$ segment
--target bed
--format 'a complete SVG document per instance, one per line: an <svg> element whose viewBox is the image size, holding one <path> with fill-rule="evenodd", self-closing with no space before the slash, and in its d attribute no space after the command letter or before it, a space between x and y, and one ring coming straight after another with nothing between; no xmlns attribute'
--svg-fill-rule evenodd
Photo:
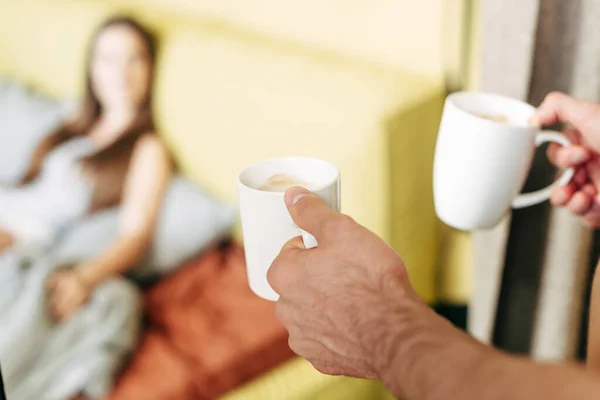
<svg viewBox="0 0 600 400"><path fill-rule="evenodd" d="M288 334L274 318L274 304L257 297L248 289L242 247L237 244L228 243L196 257L179 270L147 291L144 296L147 313L147 326L139 347L126 368L109 400L152 399L214 399L266 372L292 357L292 353L287 344Z"/></svg>

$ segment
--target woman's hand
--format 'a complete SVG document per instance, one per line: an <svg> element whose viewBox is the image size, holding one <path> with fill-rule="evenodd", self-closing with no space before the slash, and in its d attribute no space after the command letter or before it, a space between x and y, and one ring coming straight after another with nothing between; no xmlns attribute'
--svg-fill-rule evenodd
<svg viewBox="0 0 600 400"><path fill-rule="evenodd" d="M6 250L11 247L14 243L14 238L9 233L4 231L0 228L0 252Z"/></svg>
<svg viewBox="0 0 600 400"><path fill-rule="evenodd" d="M554 92L547 96L536 112L536 122L543 127L561 122L567 124L568 128L564 133L571 141L573 145L564 148L552 143L548 149L548 155L551 161L560 168L576 168L576 175L568 185L555 188L552 194L551 201L553 205L567 208L575 214L582 216L587 225L593 228L600 228L600 105L575 99L563 93Z"/></svg>
<svg viewBox="0 0 600 400"><path fill-rule="evenodd" d="M48 285L50 296L49 302L51 315L58 321L64 321L68 319L85 304L86 304L91 294L93 288L84 281L79 275L77 269L57 271L52 274L48 281Z"/></svg>

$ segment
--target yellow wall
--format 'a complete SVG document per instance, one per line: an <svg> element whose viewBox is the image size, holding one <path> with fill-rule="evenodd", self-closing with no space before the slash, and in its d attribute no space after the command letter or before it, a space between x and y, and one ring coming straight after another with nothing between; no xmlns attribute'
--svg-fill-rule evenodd
<svg viewBox="0 0 600 400"><path fill-rule="evenodd" d="M435 243L434 223L428 219L434 215L427 211L428 222L418 229L423 220L413 212L415 229L408 230L402 224L403 205L389 215L391 194L385 187L391 176L351 147L372 146L387 135L380 120L393 111L391 107L415 108L422 99L435 99L436 83L444 77L473 87L478 75L476 51L468 54L469 73L465 79L463 36L469 3L478 0L436 0L322 1L286 2L267 0L260 2L185 0L128 0L125 6L118 0L88 1L64 0L60 1L22 0L18 7L4 7L4 12L15 12L14 17L4 15L12 23L0 25L0 38L19 38L2 41L4 54L18 55L19 62L0 62L0 71L23 79L54 94L73 96L81 89L81 65L87 40L96 22L120 8L135 9L137 14L170 32L174 26L194 26L193 40L186 44L184 35L162 35L171 55L174 51L187 60L167 75L195 76L198 95L190 96L186 81L182 77L180 86L159 84L161 107L172 112L160 116L168 136L175 141L180 134L194 139L194 146L179 146L178 152L190 171L215 192L232 200L236 197L231 187L218 183L230 180L244 163L281 153L281 147L255 147L250 154L246 136L223 144L237 154L233 163L221 163L218 176L209 170L217 153L201 151L203 137L219 132L244 132L277 141L290 140L306 130L335 144L343 140L347 151L318 155L305 139L294 145L293 151L326 157L349 171L361 171L362 176L345 183L345 210L393 243L421 274L420 264L430 264L436 256L436 246L430 247L426 254L423 246ZM443 246L441 292L445 297L459 301L468 297L470 286L470 245L468 234L447 234ZM206 110L196 131L190 133L179 114L194 115L197 109ZM429 126L423 130L428 132L436 130L435 107L430 107ZM20 24L18 10L26 10L30 23ZM433 270L428 267L424 270L424 282L432 282ZM358 200L373 192L365 202L377 206L367 207ZM288 79L288 75L304 76L305 82ZM420 245L415 247L409 239L420 236ZM296 112L311 110L310 117ZM430 182L430 176L421 176L422 182ZM357 93L354 98L345 96L345 92ZM52 75L37 73L41 67ZM430 197L421 207L430 207ZM234 69L241 63L247 66L243 69ZM425 75L423 83L414 79ZM428 157L418 163L431 163ZM423 288L422 292L431 293L431 288ZM270 105L262 111L260 103ZM210 93L222 93L221 99ZM166 13L156 13L163 6ZM229 102L219 107L217 101ZM74 38L73 31L83 32ZM425 175L429 168L419 169ZM418 189L430 191L426 185ZM38 28L31 31L31 22ZM410 142L408 135L401 140ZM56 43L70 44L57 47ZM411 70L417 75L405 74Z"/></svg>
<svg viewBox="0 0 600 400"><path fill-rule="evenodd" d="M440 238L439 223L434 215L431 185L432 156L444 91L441 78L353 57L346 53L332 52L246 30L224 23L215 23L177 8L169 12L147 5L141 8L139 0L130 3L102 0L23 0L19 2L0 1L0 74L7 74L58 96L73 96L81 87L83 54L92 29L106 16L125 7L157 30L162 44L157 71L156 98L158 128L186 173L214 193L232 202L236 201L235 182L237 172L250 163L265 158L290 155L307 155L326 159L338 166L342 174L342 206L344 211L394 245L405 259L418 292L429 301L435 299L435 274ZM423 41L425 49L439 44ZM431 27L432 32L439 33L441 28Z"/></svg>
<svg viewBox="0 0 600 400"><path fill-rule="evenodd" d="M481 67L481 56L482 52L481 45L481 14L482 0L469 0L472 2L471 15L471 20L469 26L469 39L468 46L469 50L468 63L467 85L466 86L468 90L476 90L480 87Z"/></svg>
<svg viewBox="0 0 600 400"><path fill-rule="evenodd" d="M344 1L330 1L312 0L301 2L266 0L259 3L224 0L218 2L199 0L129 0L135 3L151 3L155 6L199 17L215 28L258 39L275 38L286 47L294 47L296 51L321 49L330 54L336 54L376 65L414 70L437 79L444 79L449 89L477 89L479 76L479 16L480 0L381 0L374 3L362 0ZM458 303L465 303L470 296L472 281L472 254L470 234L446 228L439 257L438 290L440 299ZM397 229L389 239L402 254L408 253L410 261L424 262L411 256L414 252L407 237L413 235L421 236L431 234L430 225L426 223L427 228L420 233L414 230ZM413 273L420 275L419 282L432 282L436 270L429 268L421 270L415 267ZM391 224L401 224L406 216L400 209L392 218ZM369 226L379 233L385 232L385 220ZM422 294L432 289L419 288ZM359 220L368 221L359 214ZM436 257L433 248L430 257ZM350 204L350 210L356 209Z"/></svg>
<svg viewBox="0 0 600 400"><path fill-rule="evenodd" d="M178 9L188 14L195 14L206 20L212 20L216 25L227 24L276 38L304 44L308 46L346 55L381 65L417 71L430 77L440 77L444 64L442 47L444 22L449 7L454 7L466 0L314 0L292 1L270 0L251 1L229 0L132 0L136 3L163 7L170 10Z"/></svg>
<svg viewBox="0 0 600 400"><path fill-rule="evenodd" d="M440 271L438 293L439 299L455 303L467 303L472 292L473 276L473 251L470 233L459 231L446 227L444 232L440 257ZM467 90L475 90L479 89L481 46L480 21L481 5L482 0L470 0L470 9L468 13L469 17L467 21L468 36L464 82L463 88Z"/></svg>

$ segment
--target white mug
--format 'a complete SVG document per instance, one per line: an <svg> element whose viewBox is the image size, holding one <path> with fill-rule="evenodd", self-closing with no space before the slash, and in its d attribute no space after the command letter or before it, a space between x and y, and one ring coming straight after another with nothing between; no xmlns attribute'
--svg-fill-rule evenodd
<svg viewBox="0 0 600 400"><path fill-rule="evenodd" d="M527 207L548 200L554 185L566 185L573 177L574 169L567 169L553 185L535 192L519 195L531 167L536 147L547 142L555 142L565 146L571 145L569 140L559 132L544 131L529 122L536 110L532 105L496 94L469 92L459 92L449 95L446 99L436 146L434 164L434 202L437 215L446 224L461 230L472 230L493 227L512 208ZM502 116L507 120L502 123L482 116Z"/></svg>
<svg viewBox="0 0 600 400"><path fill-rule="evenodd" d="M293 222L285 205L283 192L264 191L259 189L270 177L280 174L290 175L308 184L307 188L324 200L329 207L336 211L340 210L340 175L338 169L328 162L313 158L303 157L290 157L263 161L249 166L239 173L237 181L238 194L249 286L254 293L267 300L277 301L279 297L267 282L267 271L285 243L294 237L302 235L306 248L318 246L315 238L297 227Z"/></svg>

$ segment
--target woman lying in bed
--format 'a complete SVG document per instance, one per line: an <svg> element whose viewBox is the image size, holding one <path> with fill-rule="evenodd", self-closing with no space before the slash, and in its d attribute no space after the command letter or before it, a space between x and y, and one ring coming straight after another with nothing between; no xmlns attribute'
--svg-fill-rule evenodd
<svg viewBox="0 0 600 400"><path fill-rule="evenodd" d="M0 187L0 251L10 249L32 257L46 250L60 233L85 215L120 204L121 208L120 235L104 253L68 271L55 272L49 280L50 292L50 307L55 318L62 320L68 319L87 301L96 286L108 279L123 273L140 259L150 243L161 202L171 173L171 162L167 151L155 133L151 106L155 48L153 37L136 22L130 19L119 17L107 21L98 31L93 39L87 63L87 86L82 110L77 117L51 134L39 144L28 170L20 185L15 187Z"/></svg>

